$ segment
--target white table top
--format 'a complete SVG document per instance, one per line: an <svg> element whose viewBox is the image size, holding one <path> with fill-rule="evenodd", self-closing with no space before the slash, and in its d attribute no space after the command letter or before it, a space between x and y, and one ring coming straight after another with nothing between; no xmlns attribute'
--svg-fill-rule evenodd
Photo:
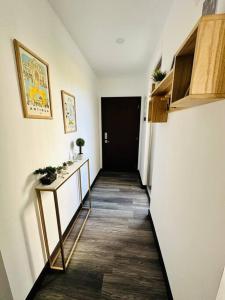
<svg viewBox="0 0 225 300"><path fill-rule="evenodd" d="M59 174L58 173L57 178L52 184L48 185L44 185L40 183L35 187L36 190L43 191L55 191L65 182L88 161L88 158L86 157L82 157L82 159L78 160L73 163L73 165L67 167L66 174L63 174L63 178L61 174Z"/></svg>

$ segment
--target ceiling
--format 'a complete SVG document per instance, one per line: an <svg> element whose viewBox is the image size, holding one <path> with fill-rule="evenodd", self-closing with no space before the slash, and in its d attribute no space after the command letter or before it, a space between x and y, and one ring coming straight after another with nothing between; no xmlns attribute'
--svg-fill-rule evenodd
<svg viewBox="0 0 225 300"><path fill-rule="evenodd" d="M173 0L49 0L51 5L62 21L74 40L78 45L82 52L98 76L112 76L125 75L143 72L147 67L151 56L158 41L160 32L161 32L170 6ZM124 39L123 43L116 43L117 38Z"/></svg>

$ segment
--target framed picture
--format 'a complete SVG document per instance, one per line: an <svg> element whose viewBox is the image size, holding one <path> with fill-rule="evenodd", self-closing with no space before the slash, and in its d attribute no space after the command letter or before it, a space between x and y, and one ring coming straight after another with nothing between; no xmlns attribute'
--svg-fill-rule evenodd
<svg viewBox="0 0 225 300"><path fill-rule="evenodd" d="M161 56L157 64L156 65L154 70L160 70L162 65L162 56Z"/></svg>
<svg viewBox="0 0 225 300"><path fill-rule="evenodd" d="M24 116L25 118L44 119L52 119L52 112L51 97L49 75L49 67L47 63L31 51L18 41L14 38L14 44L16 59L20 89L22 103Z"/></svg>
<svg viewBox="0 0 225 300"><path fill-rule="evenodd" d="M65 133L75 132L77 130L76 113L75 96L72 95L62 90L61 92L62 102L63 113L64 123L64 127Z"/></svg>
<svg viewBox="0 0 225 300"><path fill-rule="evenodd" d="M217 5L217 0L205 0L203 4L202 14L203 16L206 15L215 14Z"/></svg>

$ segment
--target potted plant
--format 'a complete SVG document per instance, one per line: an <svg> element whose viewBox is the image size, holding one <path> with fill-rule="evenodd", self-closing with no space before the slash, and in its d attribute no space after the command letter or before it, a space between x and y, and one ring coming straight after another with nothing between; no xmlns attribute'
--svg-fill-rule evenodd
<svg viewBox="0 0 225 300"><path fill-rule="evenodd" d="M48 166L50 167L42 168L41 170L41 168L34 171L34 174L37 174L46 175L40 178L40 182L44 185L49 185L56 180L57 176L56 171L58 170L54 167Z"/></svg>
<svg viewBox="0 0 225 300"><path fill-rule="evenodd" d="M153 73L152 75L152 79L156 86L166 77L167 73L166 71L162 72L160 69L156 69Z"/></svg>
<svg viewBox="0 0 225 300"><path fill-rule="evenodd" d="M76 141L76 144L79 148L79 154L82 155L83 154L82 151L82 147L83 147L85 143L84 139L80 138L79 137Z"/></svg>

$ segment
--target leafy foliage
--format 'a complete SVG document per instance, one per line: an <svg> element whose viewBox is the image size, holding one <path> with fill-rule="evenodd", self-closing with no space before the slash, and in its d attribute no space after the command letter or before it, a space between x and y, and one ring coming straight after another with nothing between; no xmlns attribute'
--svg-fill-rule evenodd
<svg viewBox="0 0 225 300"><path fill-rule="evenodd" d="M84 139L80 138L79 137L76 141L76 145L80 147L84 146L85 142Z"/></svg>
<svg viewBox="0 0 225 300"><path fill-rule="evenodd" d="M156 82L161 81L166 77L167 73L166 71L164 72L163 72L159 69L157 69L153 72L152 77L153 81Z"/></svg>
<svg viewBox="0 0 225 300"><path fill-rule="evenodd" d="M52 175L50 174L55 174L56 172L56 168L51 166L49 166L45 168L40 168L34 171L34 174L40 174L42 175L47 174Z"/></svg>

